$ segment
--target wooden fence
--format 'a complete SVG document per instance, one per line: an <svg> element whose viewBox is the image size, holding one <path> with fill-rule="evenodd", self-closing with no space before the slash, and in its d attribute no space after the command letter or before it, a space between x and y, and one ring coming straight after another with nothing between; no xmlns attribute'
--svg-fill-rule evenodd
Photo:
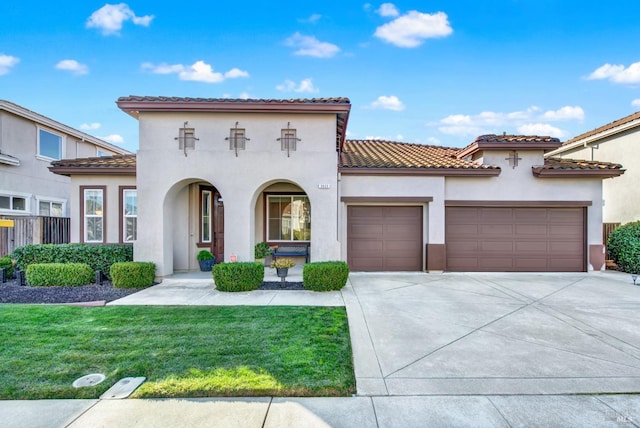
<svg viewBox="0 0 640 428"><path fill-rule="evenodd" d="M603 245L606 245L608 239L610 235L613 230L621 225L621 223L603 223Z"/></svg>
<svg viewBox="0 0 640 428"><path fill-rule="evenodd" d="M15 248L30 244L61 244L70 242L70 218L62 217L28 216L2 216L3 219L9 219L14 220L14 228L0 227L0 257L11 253Z"/></svg>

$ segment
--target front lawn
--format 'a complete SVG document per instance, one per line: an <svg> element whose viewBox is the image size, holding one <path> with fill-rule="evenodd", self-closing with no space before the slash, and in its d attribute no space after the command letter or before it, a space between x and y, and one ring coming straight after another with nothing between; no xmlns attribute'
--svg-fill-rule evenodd
<svg viewBox="0 0 640 428"><path fill-rule="evenodd" d="M0 305L0 399L83 398L96 398L123 377L145 376L147 380L131 397L277 396L345 396L356 392L346 312L342 307L201 307L121 306L89 307L22 305ZM76 389L72 385L73 380L91 373L103 373L107 380L96 386Z"/></svg>

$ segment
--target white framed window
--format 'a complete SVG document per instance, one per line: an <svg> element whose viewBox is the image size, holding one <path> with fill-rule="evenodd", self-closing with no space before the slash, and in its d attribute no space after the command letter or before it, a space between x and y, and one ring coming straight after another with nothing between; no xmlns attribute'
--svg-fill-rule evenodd
<svg viewBox="0 0 640 428"><path fill-rule="evenodd" d="M200 242L205 243L212 243L212 204L213 192L210 190L201 190L201 228L200 226L201 234L201 238Z"/></svg>
<svg viewBox="0 0 640 428"><path fill-rule="evenodd" d="M83 191L84 237L84 242L91 243L100 243L104 242L104 189L100 188L84 188Z"/></svg>
<svg viewBox="0 0 640 428"><path fill-rule="evenodd" d="M46 159L59 160L63 158L64 146L64 136L42 128L38 128L38 140L37 144L38 148L37 152L38 156Z"/></svg>
<svg viewBox="0 0 640 428"><path fill-rule="evenodd" d="M36 197L38 204L38 215L43 216L57 217L61 217L65 216L66 206L66 201L53 198L42 198Z"/></svg>
<svg viewBox="0 0 640 428"><path fill-rule="evenodd" d="M137 189L122 189L122 242L127 243L134 242L137 238Z"/></svg>
<svg viewBox="0 0 640 428"><path fill-rule="evenodd" d="M295 241L308 242L311 238L311 208L309 198L304 195L267 195L267 241Z"/></svg>
<svg viewBox="0 0 640 428"><path fill-rule="evenodd" d="M16 193L10 192L0 192L0 212L15 214L26 214L30 213L30 203L31 195L27 194Z"/></svg>

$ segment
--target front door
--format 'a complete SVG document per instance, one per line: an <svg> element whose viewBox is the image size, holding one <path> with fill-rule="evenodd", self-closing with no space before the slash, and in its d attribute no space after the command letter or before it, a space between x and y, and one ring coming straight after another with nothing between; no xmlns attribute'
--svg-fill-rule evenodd
<svg viewBox="0 0 640 428"><path fill-rule="evenodd" d="M224 261L224 211L223 200L215 187L200 185L200 213L199 217L200 223L199 231L200 237L197 248L210 250L214 255L218 263Z"/></svg>

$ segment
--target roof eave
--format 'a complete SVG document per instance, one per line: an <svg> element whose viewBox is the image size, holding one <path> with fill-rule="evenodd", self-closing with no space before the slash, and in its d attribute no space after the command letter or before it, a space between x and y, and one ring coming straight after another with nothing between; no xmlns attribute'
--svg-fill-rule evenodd
<svg viewBox="0 0 640 428"><path fill-rule="evenodd" d="M548 169L537 167L532 167L532 172L535 177L540 178L601 178L603 179L617 177L623 175L626 170L618 169L613 170L609 169Z"/></svg>
<svg viewBox="0 0 640 428"><path fill-rule="evenodd" d="M339 172L343 175L395 175L418 176L440 176L485 177L492 177L497 176L501 173L501 169L497 168L476 169L456 168L380 168L340 167Z"/></svg>
<svg viewBox="0 0 640 428"><path fill-rule="evenodd" d="M77 175L109 175L132 176L136 175L136 167L113 167L109 168L99 167L61 167L51 166L47 168L53 173L66 176Z"/></svg>
<svg viewBox="0 0 640 428"><path fill-rule="evenodd" d="M480 151L513 150L540 150L547 151L556 149L562 144L559 142L475 142L470 145L460 150L456 155L459 160L474 154Z"/></svg>
<svg viewBox="0 0 640 428"><path fill-rule="evenodd" d="M585 137L579 136L575 137L571 140L558 148L544 155L547 156L552 156L572 151L578 148L588 147L588 145L598 141L640 126L640 119L629 122L614 127L592 135L587 135L590 131L581 135L586 135Z"/></svg>

